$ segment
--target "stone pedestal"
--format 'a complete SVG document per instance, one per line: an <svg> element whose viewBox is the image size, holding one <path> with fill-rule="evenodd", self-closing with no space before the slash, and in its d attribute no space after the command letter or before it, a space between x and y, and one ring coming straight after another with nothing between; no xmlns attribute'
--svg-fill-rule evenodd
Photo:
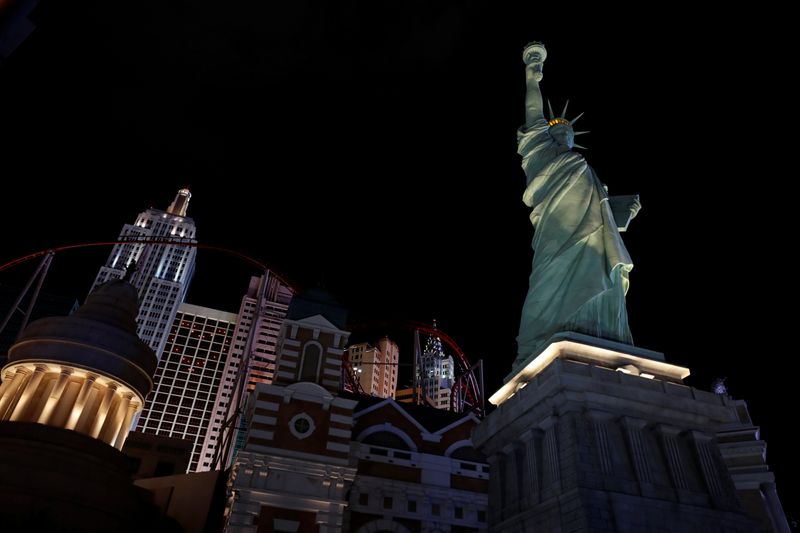
<svg viewBox="0 0 800 533"><path fill-rule="evenodd" d="M153 503L153 494L133 484L129 473L130 461L123 453L94 438L69 430L36 423L0 421L0 530L4 532L56 531L74 533L103 533L111 531L126 533L149 531L177 532L182 531L171 519L164 517Z"/></svg>
<svg viewBox="0 0 800 533"><path fill-rule="evenodd" d="M732 476L732 448L745 449L748 444L720 444L719 433L746 439L736 432L752 426L741 403L724 396L687 387L681 383L690 371L664 362L661 354L570 332L553 338L548 347L525 362L489 401L498 406L473 433L473 442L489 459L491 469L489 531L630 532L654 531L751 532L761 529L744 508Z"/></svg>

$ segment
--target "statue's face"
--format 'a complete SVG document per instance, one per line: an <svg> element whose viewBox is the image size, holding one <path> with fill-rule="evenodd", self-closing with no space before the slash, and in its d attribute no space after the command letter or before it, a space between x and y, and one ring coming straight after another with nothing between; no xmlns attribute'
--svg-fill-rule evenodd
<svg viewBox="0 0 800 533"><path fill-rule="evenodd" d="M574 133L572 128L558 123L550 128L549 133L556 142L571 149L574 145Z"/></svg>

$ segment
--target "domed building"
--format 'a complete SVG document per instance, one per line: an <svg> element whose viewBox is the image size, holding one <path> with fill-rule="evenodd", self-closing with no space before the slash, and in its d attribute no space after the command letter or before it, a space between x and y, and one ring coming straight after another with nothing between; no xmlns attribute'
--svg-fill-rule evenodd
<svg viewBox="0 0 800 533"><path fill-rule="evenodd" d="M54 530L63 531L132 531L146 528L173 529L152 504L152 494L132 484L128 457L120 452L136 413L141 410L146 396L152 388L152 375L157 363L153 351L137 337L135 319L138 312L137 291L125 281L115 280L107 283L90 295L84 306L71 316L46 318L31 323L11 348L8 363L2 370L0 394L0 519L4 531Z"/></svg>

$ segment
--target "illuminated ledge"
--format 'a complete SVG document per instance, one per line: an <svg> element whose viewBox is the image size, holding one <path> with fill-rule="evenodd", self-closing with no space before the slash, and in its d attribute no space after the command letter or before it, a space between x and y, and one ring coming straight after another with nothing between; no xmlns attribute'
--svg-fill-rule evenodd
<svg viewBox="0 0 800 533"><path fill-rule="evenodd" d="M619 343L572 332L555 334L543 351L528 358L517 373L506 378L506 383L489 398L490 404L500 405L514 394L520 388L532 380L556 359L562 358L639 375L643 378L656 378L679 383L690 374L689 369L663 362L663 354Z"/></svg>

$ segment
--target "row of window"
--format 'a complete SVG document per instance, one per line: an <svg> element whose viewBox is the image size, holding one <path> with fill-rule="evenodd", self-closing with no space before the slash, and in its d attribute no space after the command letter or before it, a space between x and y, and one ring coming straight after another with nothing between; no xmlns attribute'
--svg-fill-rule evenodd
<svg viewBox="0 0 800 533"><path fill-rule="evenodd" d="M193 384L202 384L211 386L219 383L219 371L222 367L221 363L215 366L218 368L209 367L204 369L200 368L196 368L190 365L179 365L171 364L162 372L157 372L157 377L163 377L159 382L159 387L165 379L171 379L177 377L178 379L187 380Z"/></svg>
<svg viewBox="0 0 800 533"><path fill-rule="evenodd" d="M172 414L150 412L150 415L146 421L158 422L156 418L160 419L163 423L170 423L175 422L179 424L191 425L193 426L202 427L205 425L206 419L203 412L196 412L194 416L184 416ZM154 417L158 414L162 415L159 417Z"/></svg>
<svg viewBox="0 0 800 533"><path fill-rule="evenodd" d="M175 324L173 327L173 332L178 327L196 329L204 329L211 330L216 329L216 333L223 334L231 332L234 328L235 324L225 321L219 321L216 319L195 315L187 314L180 312L176 316Z"/></svg>
<svg viewBox="0 0 800 533"><path fill-rule="evenodd" d="M200 339L220 343L224 342L224 338L232 333L230 330L219 333L220 328L214 328L210 327L202 328L192 327L194 328L184 327L175 328L173 325L171 332L173 334L177 334L177 341L180 345L186 343L187 338Z"/></svg>
<svg viewBox="0 0 800 533"><path fill-rule="evenodd" d="M159 404L158 407L153 407L153 410L148 410L143 413L142 418L151 416L151 411L154 412L176 414L187 416L191 415L194 410L190 407L179 407L175 405L169 405Z"/></svg>
<svg viewBox="0 0 800 533"><path fill-rule="evenodd" d="M156 430L158 435L183 438L189 436L197 436L204 427L173 423L174 422L162 423L157 420L150 420L145 423L144 428Z"/></svg>
<svg viewBox="0 0 800 533"><path fill-rule="evenodd" d="M382 508L388 510L394 510L394 501L392 496L382 496ZM461 506L453 506L453 518L458 519L463 519L465 515L465 507ZM416 513L418 508L418 501L409 499L406 503L406 511L410 513ZM442 516L442 507L440 503L431 503L430 506L431 515L436 516ZM369 506L370 497L369 493L359 493L359 504L365 506ZM479 508L476 512L476 517L479 522L486 523L486 511Z"/></svg>
<svg viewBox="0 0 800 533"><path fill-rule="evenodd" d="M169 386L169 381L174 379L188 381L187 388L191 388L191 390L198 390L206 393L219 384L220 377L215 373L209 370L204 373L200 372L192 372L192 368L186 368L179 372L173 369L159 369L156 373L155 380L159 389L162 385Z"/></svg>
<svg viewBox="0 0 800 533"><path fill-rule="evenodd" d="M168 387L159 387L157 395L156 393L154 401L161 403L168 403L176 405L179 403L173 399L196 399L199 401L208 401L212 399L210 393L174 388L168 390Z"/></svg>
<svg viewBox="0 0 800 533"><path fill-rule="evenodd" d="M164 405L170 405L178 407L185 407L203 410L203 411L212 409L212 400L198 400L195 405L195 399L190 397L186 398L182 398L176 395L168 395L167 403L153 403L149 411L152 412L164 411ZM162 400L159 396L156 400Z"/></svg>

